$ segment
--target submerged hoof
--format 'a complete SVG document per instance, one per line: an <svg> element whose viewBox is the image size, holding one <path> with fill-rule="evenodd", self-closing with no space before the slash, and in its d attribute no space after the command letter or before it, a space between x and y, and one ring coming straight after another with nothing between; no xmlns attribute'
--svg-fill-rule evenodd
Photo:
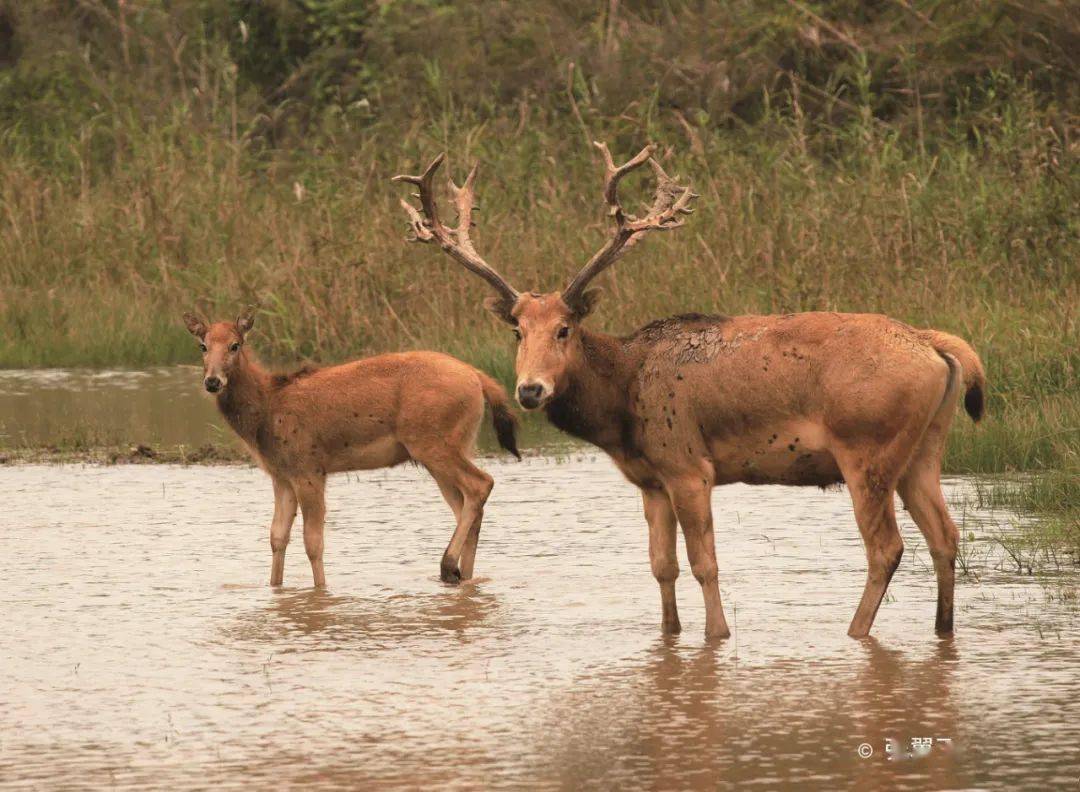
<svg viewBox="0 0 1080 792"><path fill-rule="evenodd" d="M441 567L440 572L440 577L443 582L449 584L457 584L461 582L461 574L458 568Z"/></svg>

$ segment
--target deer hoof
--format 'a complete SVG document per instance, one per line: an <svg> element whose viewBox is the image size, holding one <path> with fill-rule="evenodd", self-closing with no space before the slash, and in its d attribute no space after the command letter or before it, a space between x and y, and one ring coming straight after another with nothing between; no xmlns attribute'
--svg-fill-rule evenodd
<svg viewBox="0 0 1080 792"><path fill-rule="evenodd" d="M459 569L455 567L442 567L440 571L440 577L443 582L449 584L458 584L461 580L461 574Z"/></svg>
<svg viewBox="0 0 1080 792"><path fill-rule="evenodd" d="M681 633L681 624L678 619L675 620L662 622L662 633L668 635L676 635Z"/></svg>

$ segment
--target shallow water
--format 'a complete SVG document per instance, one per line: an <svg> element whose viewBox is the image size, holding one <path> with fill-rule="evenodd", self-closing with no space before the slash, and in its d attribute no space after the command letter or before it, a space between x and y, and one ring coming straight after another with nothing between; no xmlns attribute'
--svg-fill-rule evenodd
<svg viewBox="0 0 1080 792"><path fill-rule="evenodd" d="M994 569L990 533L1009 528L1010 516L968 510L963 518L971 555L985 557L979 579L959 578L956 638L942 641L933 635L934 579L922 538L901 513L907 551L868 641L845 636L866 572L846 492L732 486L715 495L722 594L734 637L716 647L704 643L702 602L680 544L682 637L665 639L659 633L659 595L651 577L639 497L602 456L483 462L496 479L480 545L477 584L451 588L438 582L438 561L450 533L449 512L425 472L410 466L331 480L326 559L330 592L313 592L298 523L288 557L285 589L268 588L270 484L262 472L245 467L0 467L5 503L0 534L0 598L7 620L0 648L0 785L186 788L274 783L297 786L594 787L710 788L737 783L764 788L1076 788L1080 773L1080 624L1075 601L1059 597L1078 581L1052 586ZM920 737L935 741L907 756ZM953 496L969 485L951 481Z"/></svg>
<svg viewBox="0 0 1080 792"><path fill-rule="evenodd" d="M140 370L54 369L0 370L0 446L105 445L184 445L195 447L208 443L232 442L231 435L218 417L213 401L202 389L202 368L193 366L174 366Z"/></svg>
<svg viewBox="0 0 1080 792"><path fill-rule="evenodd" d="M57 369L0 369L0 449L24 447L66 450L116 446L131 447L142 445L155 449L183 446L194 450L209 444L242 447L218 413L213 397L202 388L202 366L178 366L131 370ZM537 415L525 416L518 436L522 447L567 447L567 440ZM493 451L498 448L488 419L481 424L479 447Z"/></svg>

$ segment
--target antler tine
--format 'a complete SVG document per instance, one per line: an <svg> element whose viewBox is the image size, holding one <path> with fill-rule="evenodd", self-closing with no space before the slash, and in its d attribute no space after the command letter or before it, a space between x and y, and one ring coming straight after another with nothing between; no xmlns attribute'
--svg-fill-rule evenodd
<svg viewBox="0 0 1080 792"><path fill-rule="evenodd" d="M421 205L420 211L403 198L401 204L409 216L410 226L415 236L410 241L427 242L436 241L442 249L467 269L487 281L498 293L507 310L517 301L519 294L501 275L487 264L475 250L470 236L471 218L474 208L474 185L478 167L474 165L462 186L458 187L451 178L449 184L458 216L458 226L454 230L444 226L439 218L432 184L435 173L446 157L444 153L436 157L421 176L401 175L393 177L393 181L416 185L419 189L418 197Z"/></svg>
<svg viewBox="0 0 1080 792"><path fill-rule="evenodd" d="M620 166L616 166L606 144L596 141L596 146L603 156L606 171L604 193L609 215L615 219L615 229L610 239L589 261L563 291L562 298L570 306L578 301L588 283L612 264L630 247L636 244L649 230L669 230L683 225L682 215L691 214L690 202L698 196L688 188L680 185L666 173L652 155L656 145L649 144L630 160ZM618 186L623 177L646 163L650 164L657 178L657 185L653 203L644 217L639 218L626 214L618 199Z"/></svg>
<svg viewBox="0 0 1080 792"><path fill-rule="evenodd" d="M652 154L655 149L655 144L648 144L633 158L621 166L616 167L606 143L594 141L594 145L599 149L605 161L606 172L604 196L609 208L609 214L615 218L622 210L618 200L617 192L618 184L624 176L652 159Z"/></svg>
<svg viewBox="0 0 1080 792"><path fill-rule="evenodd" d="M445 160L447 154L443 152L434 159L420 176L415 176L404 174L393 176L392 181L412 184L418 187L418 192L413 195L419 199L424 215L427 219L426 223L420 213L402 198L401 203L406 210L410 218L410 224L415 235L410 241L428 242L435 237L435 227L443 228L439 220L432 184L435 173Z"/></svg>
<svg viewBox="0 0 1080 792"><path fill-rule="evenodd" d="M457 234L459 243L475 254L475 250L472 245L470 234L472 223L472 212L476 210L474 184L478 168L478 163L473 166L461 187L457 186L451 177L447 180L453 197L458 219L458 225Z"/></svg>

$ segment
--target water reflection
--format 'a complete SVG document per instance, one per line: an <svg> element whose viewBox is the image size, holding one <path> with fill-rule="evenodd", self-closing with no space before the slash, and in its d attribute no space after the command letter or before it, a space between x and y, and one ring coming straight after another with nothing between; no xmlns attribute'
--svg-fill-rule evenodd
<svg viewBox="0 0 1080 792"><path fill-rule="evenodd" d="M266 604L251 609L222 631L222 638L226 641L265 643L289 651L303 650L332 651L347 649L376 648L397 641L446 634L460 639L498 617L498 597L469 585L434 594L392 595L366 598L333 594L329 591L316 589L292 590L284 589L270 593Z"/></svg>
<svg viewBox="0 0 1080 792"><path fill-rule="evenodd" d="M771 789L1069 788L1080 775L1080 617L1075 599L1047 596L1039 580L990 568L958 581L957 636L943 641L932 632L936 584L918 531L903 512L897 516L908 549L868 641L852 641L845 632L865 574L864 553L845 493L774 488L724 487L714 498L723 595L735 630L732 641L703 646L701 601L680 549L683 635L663 640L639 497L603 457L578 456L570 460L485 461L498 484L486 509L476 586L447 588L435 574L445 541L446 508L426 473L408 466L330 480L328 535L331 591L265 586L270 499L264 473L245 467L16 466L0 468L5 501L0 557L17 561L19 574L0 575L6 629L0 652L0 783L35 787L200 788L216 786L527 788L710 788L745 785ZM976 545L1013 526L1013 515L968 510L963 529ZM952 738L924 755L889 761L886 740L905 752L913 738ZM310 579L299 536L286 559L286 582ZM862 742L874 748L868 759L856 753ZM1080 582L1068 571L1054 585Z"/></svg>
<svg viewBox="0 0 1080 792"><path fill-rule="evenodd" d="M755 783L773 788L818 779L847 779L860 789L894 788L910 782L912 787L951 788L969 781L958 765L953 742L938 742L926 756L907 758L898 753L889 758L887 744L906 751L912 737L952 738L957 734L958 711L952 700L951 678L961 656L953 639L939 639L931 651L920 658L886 647L872 637L861 642L848 658L809 662L793 660L754 666L734 664L711 647L682 647L678 638L662 639L633 667L582 679L552 695L550 715L536 731L542 741L535 752L544 757L539 773L557 775L567 787L583 782L606 788L628 784L714 790L719 783ZM859 757L859 744L872 746L872 756Z"/></svg>

